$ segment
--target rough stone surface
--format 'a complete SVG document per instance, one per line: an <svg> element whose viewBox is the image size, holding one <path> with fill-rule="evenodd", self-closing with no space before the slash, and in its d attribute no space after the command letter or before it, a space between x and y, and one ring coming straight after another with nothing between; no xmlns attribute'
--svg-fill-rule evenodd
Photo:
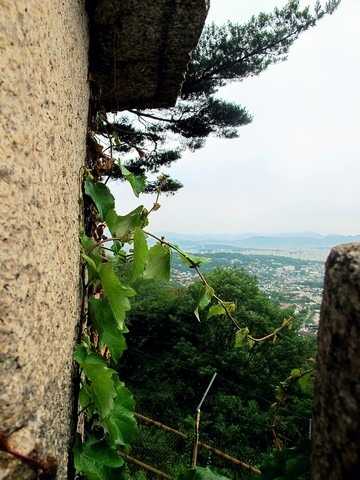
<svg viewBox="0 0 360 480"><path fill-rule="evenodd" d="M322 303L318 336L318 369L316 382L313 425L312 480L354 480L359 478L360 470L360 243L340 245L334 248L327 259L323 303Z"/></svg>
<svg viewBox="0 0 360 480"><path fill-rule="evenodd" d="M1 216L1 302L0 331L1 356L0 395L0 426L10 437L13 447L23 453L31 453L36 448L42 457L56 456L59 464L58 479L68 479L67 462L73 412L72 383L72 356L77 325L79 321L80 289L78 232L79 226L79 170L84 161L88 103L88 28L84 0L0 0L0 115L1 161L0 174ZM37 479L35 472L6 454L0 453L0 479Z"/></svg>
<svg viewBox="0 0 360 480"><path fill-rule="evenodd" d="M90 34L90 66L91 76L98 88L97 97L107 110L111 111L134 107L141 108L170 107L174 105L178 96L192 49L196 46L204 24L209 6L209 0L152 0L151 2L143 0L95 0L89 2Z"/></svg>

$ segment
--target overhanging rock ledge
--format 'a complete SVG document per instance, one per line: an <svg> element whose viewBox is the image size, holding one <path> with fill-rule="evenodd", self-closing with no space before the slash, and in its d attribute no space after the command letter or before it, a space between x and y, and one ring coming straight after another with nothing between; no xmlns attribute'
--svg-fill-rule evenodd
<svg viewBox="0 0 360 480"><path fill-rule="evenodd" d="M88 9L90 28L90 74L97 87L97 98L107 111L116 111L128 108L158 108L174 106L179 94L192 49L196 46L205 21L209 6L209 0L154 0L150 2L143 0L96 0L88 3Z"/></svg>

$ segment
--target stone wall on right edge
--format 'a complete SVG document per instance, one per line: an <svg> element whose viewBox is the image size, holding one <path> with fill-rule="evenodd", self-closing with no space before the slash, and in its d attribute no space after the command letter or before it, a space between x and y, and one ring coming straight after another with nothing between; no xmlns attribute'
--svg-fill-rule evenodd
<svg viewBox="0 0 360 480"><path fill-rule="evenodd" d="M312 437L312 480L358 480L360 476L360 243L340 245L332 249L326 263L324 294L321 310L318 337L318 366L315 389Z"/></svg>

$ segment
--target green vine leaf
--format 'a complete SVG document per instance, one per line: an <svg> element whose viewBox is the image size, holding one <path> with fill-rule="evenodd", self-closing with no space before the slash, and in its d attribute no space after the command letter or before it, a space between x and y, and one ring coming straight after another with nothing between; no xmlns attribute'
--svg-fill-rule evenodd
<svg viewBox="0 0 360 480"><path fill-rule="evenodd" d="M210 307L207 317L207 319L212 318L210 317L226 314L225 308L219 303L216 305L214 305Z"/></svg>
<svg viewBox="0 0 360 480"><path fill-rule="evenodd" d="M296 381L301 377L302 373L300 369L294 369L291 372L290 377L290 379L291 377L293 381Z"/></svg>
<svg viewBox="0 0 360 480"><path fill-rule="evenodd" d="M92 383L88 388L87 392L94 404L101 417L104 417L110 414L114 406L114 399L117 394L112 377L115 373L115 371L107 366L105 359L97 353L88 353L87 349L82 345L78 345L74 354L74 358L79 364L88 380Z"/></svg>
<svg viewBox="0 0 360 480"><path fill-rule="evenodd" d="M97 267L93 259L89 256L85 254L82 254L82 257L85 261L87 266L88 276L88 284L91 285L98 276Z"/></svg>
<svg viewBox="0 0 360 480"><path fill-rule="evenodd" d="M115 200L108 187L104 184L100 182L94 182L89 179L85 181L84 188L85 194L91 198L95 204L99 212L101 221L105 221L106 216L110 210L114 209L115 205Z"/></svg>
<svg viewBox="0 0 360 480"><path fill-rule="evenodd" d="M98 268L98 272L100 279L114 316L119 328L123 328L127 310L130 310L131 306L129 299L137 293L132 288L128 287L122 286L114 272L112 262L102 263Z"/></svg>
<svg viewBox="0 0 360 480"><path fill-rule="evenodd" d="M283 401L283 400L286 396L286 389L284 389L283 385L280 384L275 387L275 398L279 401ZM277 404L275 403L274 405L276 406ZM282 384L285 382L281 382Z"/></svg>
<svg viewBox="0 0 360 480"><path fill-rule="evenodd" d="M141 228L135 226L134 233L134 252L133 257L132 270L130 278L131 283L143 275L148 259L149 255L149 251L145 234Z"/></svg>
<svg viewBox="0 0 360 480"><path fill-rule="evenodd" d="M93 248L89 254L87 252L98 243L94 240L88 237L83 233L80 234L80 239L83 253L86 257L83 258L87 261L88 264L88 262L87 258L91 258L91 260L95 263L96 267L100 265L103 261L101 254L101 250L100 246Z"/></svg>
<svg viewBox="0 0 360 480"><path fill-rule="evenodd" d="M205 285L201 291L198 300L196 308L195 307L194 313L199 322L200 322L199 310L203 310L210 302L214 294L214 290L211 286Z"/></svg>
<svg viewBox="0 0 360 480"><path fill-rule="evenodd" d="M293 369L291 372L290 380L291 378L291 383L293 383L297 382L300 387L302 392L306 392L311 390L312 386L312 381L311 374L313 370L309 371L304 371L300 369Z"/></svg>
<svg viewBox="0 0 360 480"><path fill-rule="evenodd" d="M80 437L77 435L74 450L74 463L76 470L84 474L88 480L108 480L116 478L122 478L122 469L121 468L125 461L118 455L115 448L111 446L104 440L98 441L93 437L89 437L86 443L82 443Z"/></svg>
<svg viewBox="0 0 360 480"><path fill-rule="evenodd" d="M302 439L295 447L289 448L284 448L281 450L275 450L266 456L260 468L262 473L261 477L265 480L272 480L276 479L287 480L297 480L308 474L310 463L311 441L308 439Z"/></svg>
<svg viewBox="0 0 360 480"><path fill-rule="evenodd" d="M144 272L144 278L151 279L169 281L170 279L171 252L170 247L157 242L154 246L149 249L148 256L148 261L147 266Z"/></svg>
<svg viewBox="0 0 360 480"><path fill-rule="evenodd" d="M196 256L182 251L179 247L175 246L174 246L180 258L186 266L190 267L191 268L199 267L201 264L210 262L209 258L204 257Z"/></svg>
<svg viewBox="0 0 360 480"><path fill-rule="evenodd" d="M123 334L127 331L126 326L124 329L124 324L119 323L115 318L109 302L107 298L96 299L92 296L89 300L89 316L99 335L100 339L100 348L108 347L112 357L116 363L120 359L125 349L127 348L125 338Z"/></svg>
<svg viewBox="0 0 360 480"><path fill-rule="evenodd" d="M235 337L235 348L238 348L243 347L246 345L248 338L249 333L249 329L248 326L237 331Z"/></svg>
<svg viewBox="0 0 360 480"><path fill-rule="evenodd" d="M105 428L109 435L111 443L115 445L129 445L134 439L138 431L137 423L134 416L135 402L131 393L127 387L116 377L114 381L116 388L117 395L115 401L114 408L110 415L103 420Z"/></svg>
<svg viewBox="0 0 360 480"><path fill-rule="evenodd" d="M121 256L125 257L126 256L126 252L123 249L123 244L118 240L114 240L111 246L111 250L114 252L115 256Z"/></svg>
<svg viewBox="0 0 360 480"><path fill-rule="evenodd" d="M309 373L299 378L298 383L300 387L302 392L306 392L311 391L312 385L312 383L311 374Z"/></svg>
<svg viewBox="0 0 360 480"><path fill-rule="evenodd" d="M81 382L81 389L79 393L79 402L80 406L82 409L86 409L87 417L90 421L91 419L95 408L93 403L91 391L90 386L85 382Z"/></svg>
<svg viewBox="0 0 360 480"><path fill-rule="evenodd" d="M143 213L144 207L141 205L126 215L122 216L118 215L114 209L110 210L107 215L105 220L108 227L113 237L123 237L128 234L134 231L135 227L143 227L145 223Z"/></svg>
<svg viewBox="0 0 360 480"><path fill-rule="evenodd" d="M145 176L135 176L131 174L132 175L127 176L126 178L130 184L136 197L139 197L139 194L143 192L146 186L146 181L147 177Z"/></svg>
<svg viewBox="0 0 360 480"><path fill-rule="evenodd" d="M121 172L130 184L135 195L138 199L140 192L141 194L144 190L146 185L146 181L147 177L145 175L141 176L135 176L125 167L119 162L119 164Z"/></svg>

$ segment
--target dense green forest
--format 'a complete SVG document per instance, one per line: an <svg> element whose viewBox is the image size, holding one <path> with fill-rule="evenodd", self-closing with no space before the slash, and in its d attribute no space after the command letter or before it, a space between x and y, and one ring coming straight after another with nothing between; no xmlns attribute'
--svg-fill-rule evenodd
<svg viewBox="0 0 360 480"><path fill-rule="evenodd" d="M254 465L259 465L262 459L274 446L273 428L283 445L292 446L299 440L308 436L312 405L311 390L303 394L297 386L278 410L276 420L272 405L276 402L275 389L296 368L312 368L311 359L315 357L316 337L299 335L300 321L295 318L291 329L284 329L277 335L276 342L272 340L257 344L253 347L234 348L235 328L225 316L207 318L206 311L202 312L202 319L199 323L193 314L202 286L200 282L195 282L187 288L150 280L139 280L135 286L137 294L128 317L128 325L131 332L127 339L128 347L118 365L121 376L134 394L137 405L137 411L192 435L194 427L195 411L213 374L217 371L217 376L202 409L200 434L201 440ZM292 311L277 308L259 288L256 277L239 268L216 269L207 275L207 280L223 300L236 302L237 306L235 317L240 326L248 326L253 336L262 337L272 332L290 315ZM152 448L164 448L160 443L157 447L152 439Z"/></svg>

